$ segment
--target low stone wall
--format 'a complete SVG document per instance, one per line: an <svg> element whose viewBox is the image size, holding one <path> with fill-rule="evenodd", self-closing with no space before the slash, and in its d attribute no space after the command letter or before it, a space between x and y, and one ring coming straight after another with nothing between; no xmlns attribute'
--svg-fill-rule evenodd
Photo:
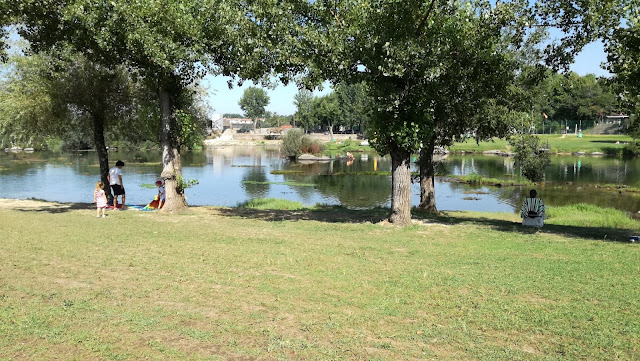
<svg viewBox="0 0 640 361"><path fill-rule="evenodd" d="M233 140L238 141L261 141L266 139L267 134L236 133L233 133ZM337 141L352 140L363 140L359 139L357 134L334 134L333 139ZM321 142L329 142L332 140L330 135L325 135L321 133L311 133L307 134L311 139L320 141Z"/></svg>
<svg viewBox="0 0 640 361"><path fill-rule="evenodd" d="M334 134L332 138L337 141L352 140L362 140L364 139L359 139L358 135L356 134ZM332 139L331 140L331 135L326 135L319 133L310 133L312 134L308 134L313 140L317 140L321 142L330 142Z"/></svg>
<svg viewBox="0 0 640 361"><path fill-rule="evenodd" d="M242 133L236 133L234 134L233 135L233 140L244 141L260 141L265 140L265 135L260 134Z"/></svg>

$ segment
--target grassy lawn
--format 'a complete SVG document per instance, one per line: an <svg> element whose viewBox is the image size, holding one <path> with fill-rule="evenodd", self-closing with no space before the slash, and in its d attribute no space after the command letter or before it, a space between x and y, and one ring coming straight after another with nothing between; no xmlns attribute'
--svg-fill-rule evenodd
<svg viewBox="0 0 640 361"><path fill-rule="evenodd" d="M360 146L361 140L345 140L343 141L331 141L324 144L324 154L331 155L344 155L347 151L352 152L371 152L374 150L369 146Z"/></svg>
<svg viewBox="0 0 640 361"><path fill-rule="evenodd" d="M361 359L398 360L416 359L481 360L632 360L640 354L640 244L601 241L625 238L640 231L640 225L626 216L593 208L556 209L541 232L521 228L514 214L454 212L422 220L404 230L375 222L383 218L385 210L351 211L334 207L277 211L247 204L240 208L194 208L184 215L171 216L149 212L110 212L106 219L95 219L95 211L86 205L25 204L0 207L0 360L125 360L158 359L192 360Z"/></svg>
<svg viewBox="0 0 640 361"><path fill-rule="evenodd" d="M553 153L572 153L581 151L586 153L599 152L607 154L616 154L624 148L624 144L633 141L631 137L624 135L589 135L583 134L583 139L571 134L563 138L561 135L540 135L541 143L546 145L548 141ZM455 152L481 152L489 150L508 150L509 146L507 140L497 139L492 142L482 142L478 145L472 140L462 143L457 143L449 149Z"/></svg>

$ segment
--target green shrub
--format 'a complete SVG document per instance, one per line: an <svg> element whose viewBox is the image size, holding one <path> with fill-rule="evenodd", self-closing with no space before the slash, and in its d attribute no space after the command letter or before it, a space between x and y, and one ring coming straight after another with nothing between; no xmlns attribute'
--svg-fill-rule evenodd
<svg viewBox="0 0 640 361"><path fill-rule="evenodd" d="M636 156L640 154L640 143L636 140L634 140L626 145L623 151L623 155L628 156Z"/></svg>
<svg viewBox="0 0 640 361"><path fill-rule="evenodd" d="M287 157L291 158L295 158L303 153L301 149L305 142L310 143L308 136L304 135L302 131L298 129L291 129L283 136L282 147L282 151Z"/></svg>
<svg viewBox="0 0 640 361"><path fill-rule="evenodd" d="M540 140L537 136L529 134L519 134L509 139L509 142L516 154L515 159L517 164L521 167L522 173L527 179L533 182L541 182L544 178L544 170L550 162L550 154L542 150L542 146L540 144Z"/></svg>
<svg viewBox="0 0 640 361"><path fill-rule="evenodd" d="M176 180L177 184L176 189L179 194L183 194L185 189L188 188L192 187L199 184L199 181L195 179L189 179L185 180L182 176L178 176Z"/></svg>
<svg viewBox="0 0 640 361"><path fill-rule="evenodd" d="M255 209L264 210L297 210L312 209L315 207L308 207L298 202L288 200L284 199L272 198L257 198L241 203L236 206L239 208Z"/></svg>

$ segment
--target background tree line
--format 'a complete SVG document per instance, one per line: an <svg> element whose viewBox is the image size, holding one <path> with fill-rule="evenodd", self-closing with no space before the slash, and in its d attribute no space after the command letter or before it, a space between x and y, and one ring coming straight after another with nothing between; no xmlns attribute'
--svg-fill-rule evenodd
<svg viewBox="0 0 640 361"><path fill-rule="evenodd" d="M296 106L295 121L296 127L301 128L306 131L310 131L317 128L326 129L332 136L335 129L342 128L356 132L364 132L373 112L374 104L371 98L366 92L364 84L358 83L354 84L340 83L334 87L334 91L327 95L318 97L313 95L309 90L300 90L293 99Z"/></svg>
<svg viewBox="0 0 640 361"><path fill-rule="evenodd" d="M604 121L607 115L623 112L628 115L631 110L619 100L617 90L618 86L609 78L598 78L592 74L581 76L573 72L567 73L549 72L539 84L532 89L532 111L536 133L560 133L568 124L574 131L574 124L580 124L583 130L593 127L600 122Z"/></svg>
<svg viewBox="0 0 640 361"><path fill-rule="evenodd" d="M156 104L158 100L154 91L135 73L123 66L118 66L110 69L91 62L80 54L67 51L59 54L41 53L30 55L14 55L9 57L7 62L1 65L4 76L0 81L0 148L13 146L69 150L74 149L90 149L96 147L96 132L103 133L104 139L98 142L112 147L149 148L158 148L159 124L159 110ZM201 88L183 94L187 117L181 122L182 146L186 148L199 147L203 141L208 109Z"/></svg>

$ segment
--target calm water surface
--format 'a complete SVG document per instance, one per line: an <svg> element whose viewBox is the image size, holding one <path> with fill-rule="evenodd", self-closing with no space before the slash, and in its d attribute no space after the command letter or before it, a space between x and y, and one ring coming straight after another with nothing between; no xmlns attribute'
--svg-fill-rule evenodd
<svg viewBox="0 0 640 361"><path fill-rule="evenodd" d="M282 158L279 148L246 146L209 148L200 152L189 152L182 155L184 179L198 179L199 184L186 190L188 204L196 205L234 206L249 199L266 197L283 198L311 205L316 203L339 204L355 209L390 205L391 178L387 176L353 175L354 172L374 172L391 171L390 157L381 157L374 154L357 154L353 164L342 158L322 163L300 164ZM64 202L91 202L94 184L99 180L98 160L95 152L61 153L36 152L32 153L0 153L0 198L34 198ZM553 157L551 165L546 170L546 183L537 189L548 206L585 202L605 207L613 207L634 213L640 210L640 196L601 191L589 186L595 184L613 184L637 186L640 179L640 161L636 159L626 160L610 158L582 157ZM512 212L521 202L529 190L519 187L478 187L449 182L439 177L436 182L436 200L439 210L466 210ZM126 162L123 179L127 193L127 203L143 205L151 201L157 191L142 186L154 183L161 170L161 156L159 152L141 153L110 153L111 165L119 158ZM468 174L473 172L495 178L520 177L512 158L472 155L450 155L440 159L439 172L445 174ZM419 184L413 184L412 201L416 206L419 201ZM274 170L299 171L303 174L270 174Z"/></svg>

